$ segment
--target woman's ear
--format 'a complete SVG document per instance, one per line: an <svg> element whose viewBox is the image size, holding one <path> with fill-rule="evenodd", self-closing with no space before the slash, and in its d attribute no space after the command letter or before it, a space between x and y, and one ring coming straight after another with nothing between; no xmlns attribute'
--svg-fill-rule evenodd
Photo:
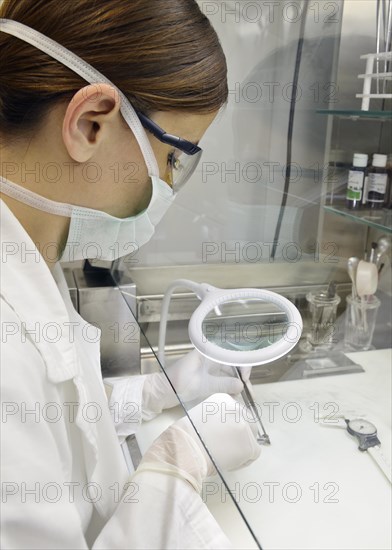
<svg viewBox="0 0 392 550"><path fill-rule="evenodd" d="M69 155L75 161L81 163L86 162L93 156L105 133L116 118L120 110L121 101L117 90L109 84L103 83L97 83L85 87L79 90L74 96L69 103L64 117L62 131L63 140Z"/></svg>

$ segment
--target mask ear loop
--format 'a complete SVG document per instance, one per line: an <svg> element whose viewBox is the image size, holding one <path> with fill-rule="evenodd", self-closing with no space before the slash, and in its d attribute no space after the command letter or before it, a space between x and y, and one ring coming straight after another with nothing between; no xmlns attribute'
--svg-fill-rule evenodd
<svg viewBox="0 0 392 550"><path fill-rule="evenodd" d="M11 35L30 44L66 66L81 77L90 84L97 84L103 82L110 85L119 96L121 103L120 111L128 125L133 132L138 143L146 164L149 176L159 177L159 171L156 159L145 131L134 109L124 94L107 78L101 73L81 58L66 48L50 38L35 30L19 22L12 20L0 18L0 31Z"/></svg>

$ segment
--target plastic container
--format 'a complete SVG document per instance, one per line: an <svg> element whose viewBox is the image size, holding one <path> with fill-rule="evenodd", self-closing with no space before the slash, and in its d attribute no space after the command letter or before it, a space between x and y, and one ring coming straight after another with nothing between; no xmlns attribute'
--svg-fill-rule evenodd
<svg viewBox="0 0 392 550"><path fill-rule="evenodd" d="M365 174L368 162L368 154L354 153L352 165L348 173L348 178L346 196L346 207L352 209L357 209L361 208L362 204Z"/></svg>

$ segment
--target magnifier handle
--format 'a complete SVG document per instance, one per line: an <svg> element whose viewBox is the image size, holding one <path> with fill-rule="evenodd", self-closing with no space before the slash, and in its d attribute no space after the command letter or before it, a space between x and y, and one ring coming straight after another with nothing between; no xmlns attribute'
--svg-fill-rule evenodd
<svg viewBox="0 0 392 550"><path fill-rule="evenodd" d="M244 386L244 389L241 394L247 408L251 410L254 418L259 424L263 433L263 434L258 433L257 439L259 443L264 444L271 444L270 439L264 428L263 424L256 405L253 398L252 393L249 386L250 382L243 379L240 368L235 366L235 369L239 378L242 382Z"/></svg>

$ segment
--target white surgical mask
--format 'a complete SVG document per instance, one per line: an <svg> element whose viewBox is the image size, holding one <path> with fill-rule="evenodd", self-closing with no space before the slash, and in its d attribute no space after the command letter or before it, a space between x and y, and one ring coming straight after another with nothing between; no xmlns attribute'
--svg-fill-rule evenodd
<svg viewBox="0 0 392 550"><path fill-rule="evenodd" d="M17 200L35 208L50 213L71 218L67 241L61 256L61 261L72 261L86 259L98 259L112 261L122 256L136 252L144 244L149 241L154 233L155 227L162 218L172 203L175 196L169 186L162 180L156 177L152 177L153 192L148 208L136 216L125 218L117 218L101 211L54 201L41 196L0 176L0 191Z"/></svg>
<svg viewBox="0 0 392 550"><path fill-rule="evenodd" d="M135 216L124 218L117 218L99 210L52 201L6 179L0 176L0 191L19 201L46 212L71 218L67 241L60 259L64 261L71 261L85 259L98 259L111 261L127 254L133 253L151 238L157 225L174 200L175 195L167 183L160 178L157 163L149 141L140 121L131 104L120 90L103 75L82 59L50 38L27 26L12 20L0 19L0 31L10 34L40 49L72 70L91 84L104 82L111 85L119 96L121 101L121 113L135 137L143 155L152 184L152 197L147 209Z"/></svg>

